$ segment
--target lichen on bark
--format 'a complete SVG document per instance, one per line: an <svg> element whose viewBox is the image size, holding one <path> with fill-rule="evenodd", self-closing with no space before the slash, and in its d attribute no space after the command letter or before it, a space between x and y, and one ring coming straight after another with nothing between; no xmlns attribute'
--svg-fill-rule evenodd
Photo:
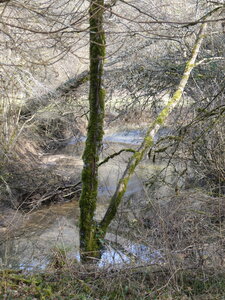
<svg viewBox="0 0 225 300"><path fill-rule="evenodd" d="M146 135L142 143L137 152L132 155L125 171L120 180L116 190L110 201L109 206L100 224L102 230L105 234L109 225L115 216L119 205L125 192L126 192L126 188L130 178L134 172L137 166L140 162L145 154L154 143L153 137L159 129L164 123L175 106L180 100L192 70L194 68L196 59L203 39L203 33L205 32L207 25L206 23L202 24L197 38L194 46L192 52L191 58L187 61L184 72L176 91L170 99L165 107L159 114L156 118L149 126L147 130Z"/></svg>

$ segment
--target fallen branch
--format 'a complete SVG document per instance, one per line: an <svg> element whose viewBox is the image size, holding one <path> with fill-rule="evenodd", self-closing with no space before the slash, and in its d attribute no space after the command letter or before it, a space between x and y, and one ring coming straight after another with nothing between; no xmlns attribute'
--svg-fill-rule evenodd
<svg viewBox="0 0 225 300"><path fill-rule="evenodd" d="M49 191L42 195L40 195L39 199L36 194L28 196L26 199L22 204L22 207L26 209L27 208L33 210L39 207L44 204L55 201L64 201L67 197L67 199L71 199L73 198L75 194L79 194L81 190L81 183L80 181L74 184L57 187L57 188L51 191Z"/></svg>

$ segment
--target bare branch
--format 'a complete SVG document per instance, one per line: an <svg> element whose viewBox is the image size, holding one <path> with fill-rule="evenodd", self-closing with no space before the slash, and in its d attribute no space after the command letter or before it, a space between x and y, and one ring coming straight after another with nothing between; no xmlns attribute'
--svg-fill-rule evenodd
<svg viewBox="0 0 225 300"><path fill-rule="evenodd" d="M182 94L190 76L191 72L195 66L195 62L197 57L203 40L205 36L205 32L207 27L207 23L203 23L198 34L197 39L194 45L192 52L191 58L187 61L185 69L182 77L177 89L165 107L160 113L156 119L150 124L143 142L139 149L132 156L123 175L118 184L115 192L110 201L110 203L104 217L100 223L100 231L102 231L104 235L109 225L115 216L118 207L126 191L127 185L131 176L134 172L137 166L149 148L153 146L154 144L153 138L160 128L164 123L173 109L177 104L181 98Z"/></svg>

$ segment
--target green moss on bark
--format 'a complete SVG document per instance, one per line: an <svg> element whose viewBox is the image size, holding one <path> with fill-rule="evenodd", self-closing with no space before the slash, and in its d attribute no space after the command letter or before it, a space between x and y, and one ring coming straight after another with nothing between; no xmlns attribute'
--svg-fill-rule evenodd
<svg viewBox="0 0 225 300"><path fill-rule="evenodd" d="M89 99L89 106L90 110L88 127L87 132L87 138L83 155L83 159L84 165L82 173L82 191L80 199L80 242L81 256L84 262L85 261L89 260L89 257L99 257L100 242L97 236L97 227L94 219L94 215L96 207L98 186L98 174L99 154L102 146L104 118L105 92L102 86L103 69L105 53L105 38L103 26L103 14L104 0L93 0L90 4L90 8L89 13L90 19L90 76Z"/></svg>
<svg viewBox="0 0 225 300"><path fill-rule="evenodd" d="M105 232L113 219L115 215L122 198L126 190L127 184L136 167L139 163L145 154L154 143L153 139L154 135L164 123L175 106L179 101L181 97L185 87L187 83L191 72L195 65L195 61L197 57L200 47L202 40L202 33L206 30L207 24L202 24L201 28L194 46L190 60L186 64L184 72L177 89L165 107L160 113L156 119L150 124L143 142L138 151L133 154L124 173L122 178L119 182L118 186L110 202L109 208L106 212L104 217L100 224L101 228Z"/></svg>

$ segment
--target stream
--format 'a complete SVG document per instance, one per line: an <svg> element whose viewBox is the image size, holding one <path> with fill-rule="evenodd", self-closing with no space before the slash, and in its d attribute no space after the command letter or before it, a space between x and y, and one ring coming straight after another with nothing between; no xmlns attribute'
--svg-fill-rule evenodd
<svg viewBox="0 0 225 300"><path fill-rule="evenodd" d="M77 201L54 204L29 213L24 216L15 211L15 216L22 218L22 225L10 232L4 231L0 228L0 267L31 270L36 269L45 269L49 264L57 251L65 250L67 254L67 257L79 260L79 231L78 227L79 217L79 206ZM106 237L106 243L105 250L99 263L100 267L112 265L120 266L135 261L137 263L149 262L147 263L158 263L163 262L163 255L159 250L153 249L149 246L135 242L109 231ZM98 202L95 219L100 220L103 216L106 210L109 198L114 193L118 180L125 169L130 153L125 153L116 157L100 167L99 172L99 191ZM81 137L79 140L72 138L68 142L59 152L53 155L46 155L42 158L44 168L50 168L57 165L59 174L65 176L74 176L81 173L82 167L81 155L85 138ZM156 174L164 167L163 163L152 164L151 160L145 159L139 166L129 182L125 198L132 202L133 207L138 208L142 202L146 202L146 194L145 187L143 183L146 177L152 174ZM106 135L104 139L103 151L101 159L123 148L137 147L143 141L144 131L140 130L131 130ZM168 192L165 187L161 186L157 192L164 195ZM169 134L166 130L162 135Z"/></svg>

